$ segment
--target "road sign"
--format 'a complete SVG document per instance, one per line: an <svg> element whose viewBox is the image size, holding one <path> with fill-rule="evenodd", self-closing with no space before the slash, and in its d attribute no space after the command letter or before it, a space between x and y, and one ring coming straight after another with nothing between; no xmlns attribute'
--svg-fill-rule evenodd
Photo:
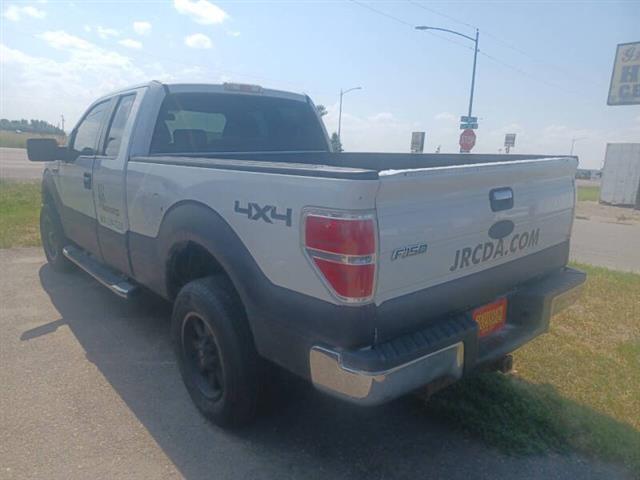
<svg viewBox="0 0 640 480"><path fill-rule="evenodd" d="M425 132L412 132L411 143L411 153L423 153L424 148L425 136Z"/></svg>
<svg viewBox="0 0 640 480"><path fill-rule="evenodd" d="M515 145L516 134L515 133L509 134L510 133L506 134L505 135L504 146L507 147L514 147Z"/></svg>
<svg viewBox="0 0 640 480"><path fill-rule="evenodd" d="M466 129L461 133L459 143L462 152L468 153L474 146L476 141L476 137L475 132L471 129Z"/></svg>
<svg viewBox="0 0 640 480"><path fill-rule="evenodd" d="M460 129L462 130L469 129L477 129L478 127L478 123L461 123L460 125Z"/></svg>
<svg viewBox="0 0 640 480"><path fill-rule="evenodd" d="M463 123L477 123L477 117L469 116L461 116L460 118L460 122Z"/></svg>
<svg viewBox="0 0 640 480"><path fill-rule="evenodd" d="M620 44L617 47L607 102L608 105L631 105L640 104L640 42L634 42L630 43Z"/></svg>

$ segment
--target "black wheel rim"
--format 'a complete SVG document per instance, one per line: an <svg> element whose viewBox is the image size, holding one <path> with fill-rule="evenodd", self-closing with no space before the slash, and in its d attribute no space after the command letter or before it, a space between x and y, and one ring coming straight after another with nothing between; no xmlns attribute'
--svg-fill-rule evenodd
<svg viewBox="0 0 640 480"><path fill-rule="evenodd" d="M43 230L42 234L44 246L50 258L53 260L57 259L58 249L57 251L58 243L58 239L51 220L47 214L43 220Z"/></svg>
<svg viewBox="0 0 640 480"><path fill-rule="evenodd" d="M207 398L213 401L219 400L224 392L224 376L219 348L214 333L198 314L190 313L185 318L183 325L183 350L188 371L193 380L194 386Z"/></svg>

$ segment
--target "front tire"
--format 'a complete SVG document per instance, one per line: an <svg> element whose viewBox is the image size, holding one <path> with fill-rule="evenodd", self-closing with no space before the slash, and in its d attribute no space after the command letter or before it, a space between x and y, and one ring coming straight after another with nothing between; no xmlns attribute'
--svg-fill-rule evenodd
<svg viewBox="0 0 640 480"><path fill-rule="evenodd" d="M42 206L40 214L40 232L42 245L47 261L54 271L65 273L71 271L73 267L72 263L65 257L62 250L68 242L66 238L59 218L56 211L50 205L45 203Z"/></svg>
<svg viewBox="0 0 640 480"><path fill-rule="evenodd" d="M190 282L181 289L175 301L172 318L172 335L179 366L184 383L194 403L204 417L220 427L234 427L249 423L255 416L259 391L258 370L259 363L253 340L241 302L228 279L222 276L213 276Z"/></svg>

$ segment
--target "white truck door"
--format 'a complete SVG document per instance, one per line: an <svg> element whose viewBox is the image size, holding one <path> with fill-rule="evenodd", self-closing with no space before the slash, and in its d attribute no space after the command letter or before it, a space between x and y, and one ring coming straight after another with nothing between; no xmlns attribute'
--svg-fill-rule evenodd
<svg viewBox="0 0 640 480"><path fill-rule="evenodd" d="M129 262L126 237L128 229L125 188L125 173L128 157L129 145L136 116L143 94L144 89L137 89L119 95L115 100L115 107L109 117L103 141L97 153L94 166L94 197L96 208L98 238L104 262L109 265L126 274L131 274Z"/></svg>
<svg viewBox="0 0 640 480"><path fill-rule="evenodd" d="M60 162L57 188L64 210L60 212L65 232L69 239L91 253L101 258L101 254L97 237L96 214L93 196L93 169L96 151L106 115L111 106L111 100L106 100L95 105L88 111L71 134L69 145L69 151L73 153L70 160Z"/></svg>

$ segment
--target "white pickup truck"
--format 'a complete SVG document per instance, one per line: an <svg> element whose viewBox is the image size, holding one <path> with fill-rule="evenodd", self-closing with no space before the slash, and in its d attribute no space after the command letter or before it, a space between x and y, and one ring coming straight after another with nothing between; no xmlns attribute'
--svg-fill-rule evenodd
<svg viewBox="0 0 640 480"><path fill-rule="evenodd" d="M265 359L310 380L320 390L362 405L376 405L420 388L442 386L481 368L508 367L509 353L548 329L551 316L575 300L586 275L567 266L570 237L574 213L576 157L511 155L332 153L322 121L308 96L238 84L206 85L150 83L107 95L90 106L62 148L49 138L28 140L29 160L47 162L42 185L41 231L45 254L52 268L61 272L76 264L121 297L129 297L142 286L173 302L172 329L179 366L187 389L200 411L217 425L232 426L249 421L255 415Z"/></svg>

